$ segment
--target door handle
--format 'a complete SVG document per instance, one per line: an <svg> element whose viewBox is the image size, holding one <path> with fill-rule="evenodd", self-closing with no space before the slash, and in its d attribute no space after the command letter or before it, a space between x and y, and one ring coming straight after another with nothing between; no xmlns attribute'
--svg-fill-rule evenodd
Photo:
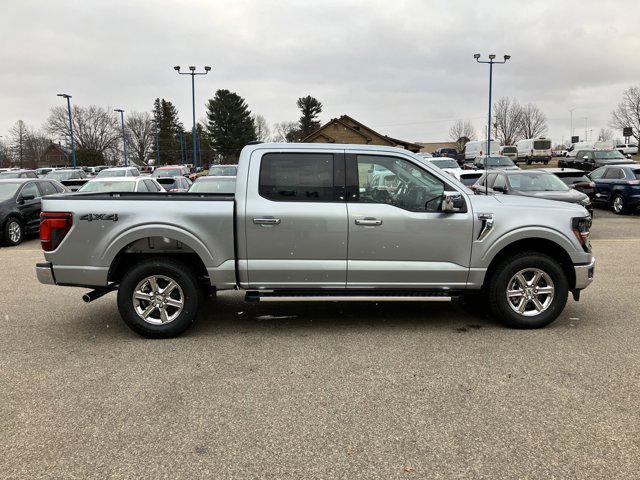
<svg viewBox="0 0 640 480"><path fill-rule="evenodd" d="M253 223L257 225L279 225L282 219L270 217L266 217L264 218L253 218Z"/></svg>
<svg viewBox="0 0 640 480"><path fill-rule="evenodd" d="M383 221L380 219L373 218L369 217L366 217L362 219L356 219L355 222L356 225L369 226L377 226L382 225Z"/></svg>

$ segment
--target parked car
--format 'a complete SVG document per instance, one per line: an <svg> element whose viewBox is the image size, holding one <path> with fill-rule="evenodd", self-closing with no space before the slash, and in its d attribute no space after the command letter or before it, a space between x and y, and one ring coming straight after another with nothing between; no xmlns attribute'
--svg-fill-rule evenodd
<svg viewBox="0 0 640 480"><path fill-rule="evenodd" d="M464 171L460 167L456 159L452 157L433 157L424 160L436 166L455 178L459 180L460 178L460 174Z"/></svg>
<svg viewBox="0 0 640 480"><path fill-rule="evenodd" d="M638 145L634 144L617 144L615 147L616 151L617 149L621 154L626 155L637 155L638 153Z"/></svg>
<svg viewBox="0 0 640 480"><path fill-rule="evenodd" d="M155 179L166 191L171 192L184 192L188 191L193 182L188 178L183 176L179 176L169 177L162 176L158 177L155 177Z"/></svg>
<svg viewBox="0 0 640 480"><path fill-rule="evenodd" d="M484 170L485 168L485 163L487 169L508 169L519 170L519 167L509 158L505 156L499 156L495 156L485 157L486 156L478 157L474 160L473 166L477 169Z"/></svg>
<svg viewBox="0 0 640 480"><path fill-rule="evenodd" d="M636 164L623 164L621 165L609 165L598 168L589 174L590 179L595 183L595 194L593 199L594 203L602 205L609 206L617 214L625 214L638 209L640 206L640 165Z"/></svg>
<svg viewBox="0 0 640 480"><path fill-rule="evenodd" d="M559 167L566 167L578 169L585 171L592 171L602 166L616 164L637 164L616 150L582 150L577 152L576 156L573 158L568 157L564 158L559 161Z"/></svg>
<svg viewBox="0 0 640 480"><path fill-rule="evenodd" d="M509 158L516 163L517 163L518 159L518 151L516 146L501 146L499 149L499 153L501 156L505 156Z"/></svg>
<svg viewBox="0 0 640 480"><path fill-rule="evenodd" d="M44 167L42 168L38 168L36 169L36 173L38 177L42 177L46 176L46 174L54 170L53 168Z"/></svg>
<svg viewBox="0 0 640 480"><path fill-rule="evenodd" d="M614 141L583 141L581 142L572 143L569 147L566 152L566 157L575 157L577 152L585 150L614 150Z"/></svg>
<svg viewBox="0 0 640 480"><path fill-rule="evenodd" d="M151 175L153 178L168 177L183 176L189 178L191 175L189 168L185 166L174 165L172 166L167 166L157 167Z"/></svg>
<svg viewBox="0 0 640 480"><path fill-rule="evenodd" d="M97 173L96 178L117 177L136 177L141 175L137 167L115 167L111 168L103 169Z"/></svg>
<svg viewBox="0 0 640 480"><path fill-rule="evenodd" d="M487 145L487 141L473 140L465 143L464 156L464 161L468 163L474 161L478 157L486 156L488 150ZM499 140L490 139L490 144L492 156L499 151L501 144Z"/></svg>
<svg viewBox="0 0 640 480"><path fill-rule="evenodd" d="M188 191L190 193L210 193L231 194L235 194L236 176L204 176L196 179L196 180L190 187Z"/></svg>
<svg viewBox="0 0 640 480"><path fill-rule="evenodd" d="M88 175L81 169L55 169L47 174L44 178L49 179L57 180L72 191L76 191L88 181Z"/></svg>
<svg viewBox="0 0 640 480"><path fill-rule="evenodd" d="M41 200L44 196L67 192L66 187L54 180L34 179L24 178L0 179L0 231L3 243L12 246L20 244L26 235L38 232L40 223Z"/></svg>
<svg viewBox="0 0 640 480"><path fill-rule="evenodd" d="M41 240L46 261L35 266L40 282L94 288L84 296L86 302L118 289L118 309L127 326L147 337L172 337L185 331L195 320L205 292L240 288L247 291L247 300L300 300L317 301L364 300L440 300L484 291L494 317L516 328L540 328L552 322L563 310L570 291L577 300L580 292L592 282L595 263L589 244L590 217L583 206L506 194L496 199L473 194L458 181L404 149L371 145L292 144L250 144L241 151L235 195L165 195L121 193L117 201L102 193L52 197L44 200ZM403 185L393 193L372 188L368 179L374 169L392 171ZM83 220L88 211L104 215L94 221Z"/></svg>
<svg viewBox="0 0 640 480"><path fill-rule="evenodd" d="M0 179L19 178L38 178L37 172L35 170L19 169L11 169L13 170L8 170L4 172L0 173Z"/></svg>
<svg viewBox="0 0 640 480"><path fill-rule="evenodd" d="M458 158L458 152L456 148L448 147L442 147L437 149L433 152L433 156L436 157L448 157L456 159Z"/></svg>
<svg viewBox="0 0 640 480"><path fill-rule="evenodd" d="M225 176L236 176L238 165L210 165L208 172L208 176L218 176L216 177Z"/></svg>
<svg viewBox="0 0 640 480"><path fill-rule="evenodd" d="M485 173L472 188L476 194L500 194L520 196L559 201L581 205L592 215L592 205L588 196L569 187L556 176L544 170L496 170Z"/></svg>
<svg viewBox="0 0 640 480"><path fill-rule="evenodd" d="M162 192L166 190L154 179L140 176L136 177L124 177L96 178L90 180L79 189L77 193L94 192Z"/></svg>
<svg viewBox="0 0 640 480"><path fill-rule="evenodd" d="M545 168L544 170L554 174L568 186L587 195L592 199L595 194L595 185L587 175L582 170L567 168Z"/></svg>
<svg viewBox="0 0 640 480"><path fill-rule="evenodd" d="M551 140L543 137L538 138L526 139L516 141L517 153L517 157L518 161L523 161L531 165L534 162L543 162L545 165L548 164L551 158L551 150L552 144Z"/></svg>

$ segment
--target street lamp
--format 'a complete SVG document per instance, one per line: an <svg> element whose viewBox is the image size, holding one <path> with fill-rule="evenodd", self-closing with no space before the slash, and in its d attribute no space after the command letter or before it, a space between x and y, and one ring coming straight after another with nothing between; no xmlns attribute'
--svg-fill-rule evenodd
<svg viewBox="0 0 640 480"><path fill-rule="evenodd" d="M492 96L492 73L494 64L504 64L511 58L510 55L503 55L503 61L495 61L496 55L491 53L489 56L489 61L481 61L480 59L481 55L477 53L474 55L474 59L479 63L488 64L490 65L489 88L489 92L487 133L487 149L485 161L485 175L487 170L487 159L490 155L491 151L491 118ZM488 182L485 182L486 188L486 193L488 193Z"/></svg>
<svg viewBox="0 0 640 480"><path fill-rule="evenodd" d="M156 168L160 166L160 152L159 137L158 124L157 120L154 120L155 128L156 143L157 157Z"/></svg>
<svg viewBox="0 0 640 480"><path fill-rule="evenodd" d="M569 109L570 115L570 119L571 137L575 136L574 135L573 122L573 114L574 110L578 107L574 107L574 108Z"/></svg>
<svg viewBox="0 0 640 480"><path fill-rule="evenodd" d="M119 112L121 117L122 135L123 141L124 157L125 167L129 166L128 165L127 155L126 140L125 134L124 117L123 115L124 111L123 109L114 109L115 112Z"/></svg>
<svg viewBox="0 0 640 480"><path fill-rule="evenodd" d="M189 66L189 72L180 72L180 66L173 66L174 70L181 75L191 75L192 91L192 104L193 126L192 130L193 144L193 154L194 170L197 166L197 158L196 135L196 126L195 103L195 75L206 75L211 70L211 66L204 66L204 72L196 72L196 66Z"/></svg>
<svg viewBox="0 0 640 480"><path fill-rule="evenodd" d="M67 99L68 112L70 132L71 145L72 151L72 157L73 169L76 169L76 156L74 138L73 127L72 114L70 100L73 96L66 94L60 93L56 95L63 98Z"/></svg>

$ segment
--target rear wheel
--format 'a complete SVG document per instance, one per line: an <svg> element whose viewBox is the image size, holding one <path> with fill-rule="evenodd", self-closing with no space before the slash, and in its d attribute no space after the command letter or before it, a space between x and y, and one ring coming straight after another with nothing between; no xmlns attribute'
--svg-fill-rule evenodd
<svg viewBox="0 0 640 480"><path fill-rule="evenodd" d="M625 200L623 196L619 194L618 194L616 195L615 195L612 201L612 208L614 212L615 213L621 215L626 213L627 212L627 208Z"/></svg>
<svg viewBox="0 0 640 480"><path fill-rule="evenodd" d="M566 276L560 264L549 256L535 252L525 252L507 259L498 266L489 282L488 289L490 311L506 325L515 328L540 328L546 326L557 318L563 310L566 304L569 286Z"/></svg>
<svg viewBox="0 0 640 480"><path fill-rule="evenodd" d="M526 162L527 165L531 165L533 161L533 160L527 157Z"/></svg>
<svg viewBox="0 0 640 480"><path fill-rule="evenodd" d="M22 242L24 234L24 229L22 223L16 218L12 217L7 220L5 224L4 233L4 239L7 245L13 246L17 246Z"/></svg>
<svg viewBox="0 0 640 480"><path fill-rule="evenodd" d="M130 328L141 335L150 338L167 338L177 336L190 327L195 320L200 300L200 289L195 275L185 264L170 258L157 258L143 261L132 267L124 276L118 290L118 308L123 319Z"/></svg>

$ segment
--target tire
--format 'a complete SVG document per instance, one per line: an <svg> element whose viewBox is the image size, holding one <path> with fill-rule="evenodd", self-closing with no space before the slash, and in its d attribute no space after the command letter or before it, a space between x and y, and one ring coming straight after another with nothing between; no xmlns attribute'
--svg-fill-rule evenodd
<svg viewBox="0 0 640 480"><path fill-rule="evenodd" d="M23 242L24 236L24 227L22 223L18 218L14 217L10 217L5 223L3 234L4 240L5 243L10 246L16 246Z"/></svg>
<svg viewBox="0 0 640 480"><path fill-rule="evenodd" d="M611 206L614 212L619 215L623 215L627 213L627 207L626 202L623 196L617 193L612 200Z"/></svg>
<svg viewBox="0 0 640 480"><path fill-rule="evenodd" d="M549 164L549 160L544 160L544 165L548 165Z"/></svg>
<svg viewBox="0 0 640 480"><path fill-rule="evenodd" d="M566 166L565 161L563 160L559 160L558 163L558 167L561 168L565 168Z"/></svg>
<svg viewBox="0 0 640 480"><path fill-rule="evenodd" d="M133 331L147 338L171 338L179 335L189 328L195 321L201 298L201 291L196 277L190 268L182 262L169 258L158 257L139 262L125 273L119 287L117 298L118 308L123 320ZM134 300L135 292L139 293ZM168 294L162 295L169 289ZM142 317L146 314L146 320Z"/></svg>
<svg viewBox="0 0 640 480"><path fill-rule="evenodd" d="M552 258L544 254L529 251L517 254L504 260L498 265L489 281L488 288L489 308L491 313L506 325L513 328L528 329L541 328L553 322L560 314L566 305L568 294L568 282L565 274L560 264ZM508 290L513 292L522 291L522 295L513 295L507 298ZM527 287L523 288L522 282L518 278L518 274L522 274ZM538 301L538 308L533 300L526 299L529 294ZM523 313L516 312L524 301ZM533 287L537 287L538 291L550 292L536 294ZM533 283L538 273L542 273L537 282Z"/></svg>

